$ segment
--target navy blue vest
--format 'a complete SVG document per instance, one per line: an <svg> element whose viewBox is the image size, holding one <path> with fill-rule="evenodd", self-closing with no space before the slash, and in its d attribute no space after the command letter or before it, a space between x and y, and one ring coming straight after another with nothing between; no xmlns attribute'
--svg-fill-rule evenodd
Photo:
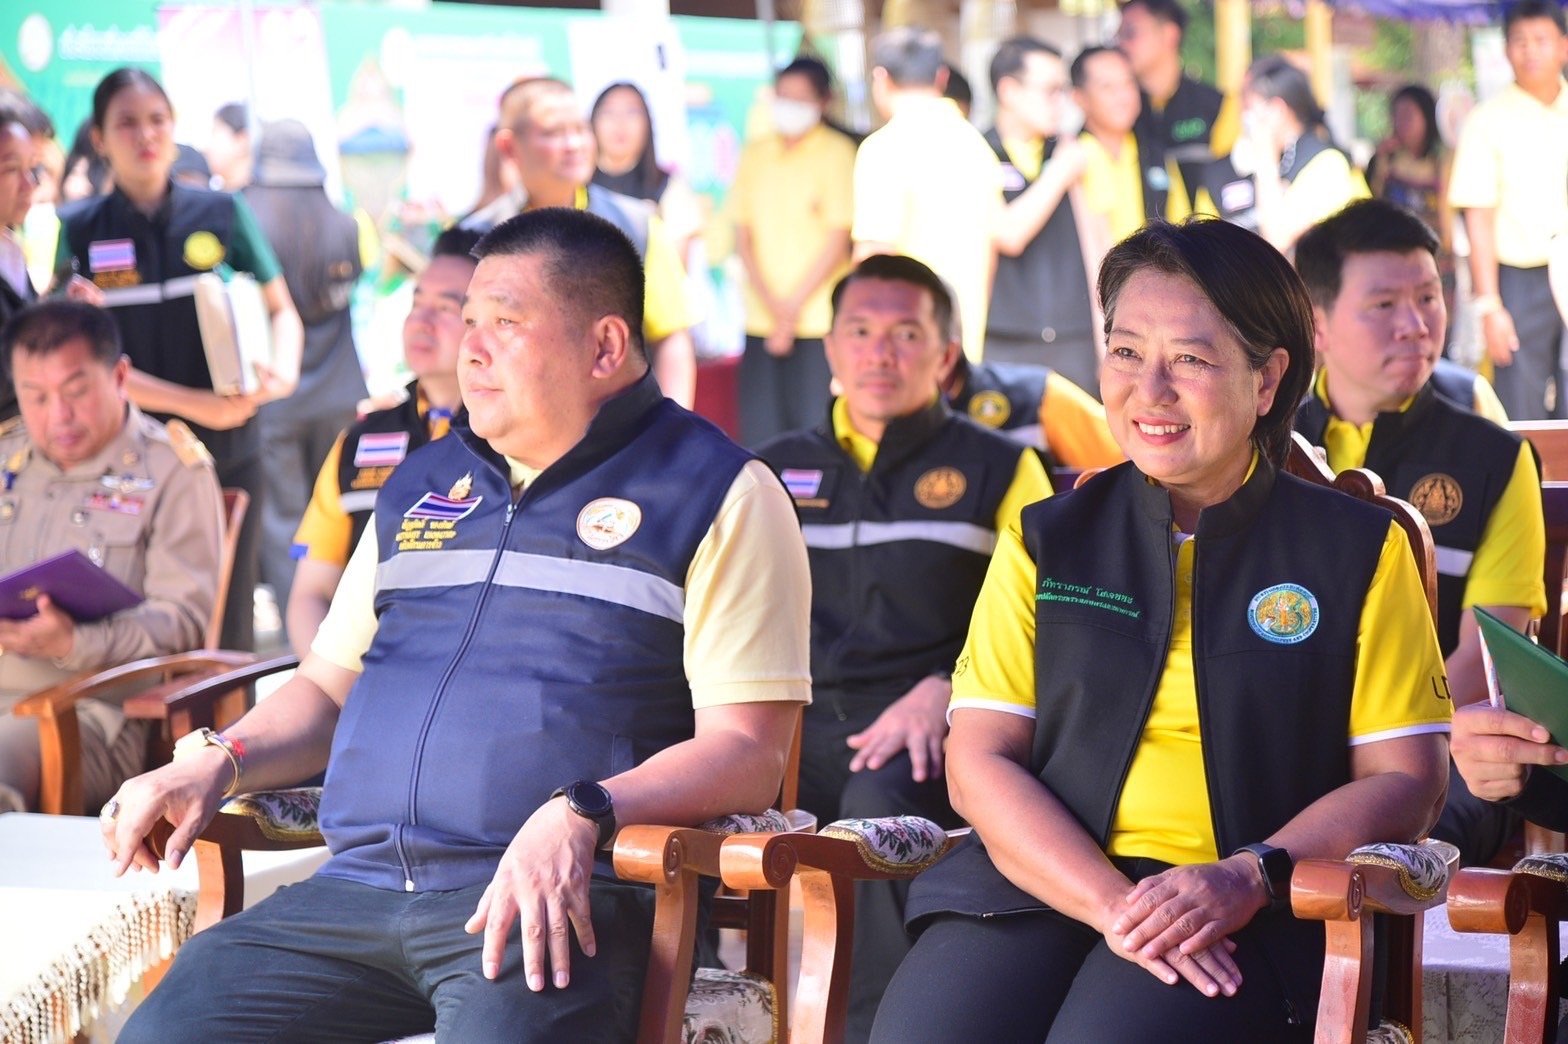
<svg viewBox="0 0 1568 1044"><path fill-rule="evenodd" d="M781 475L798 508L808 549L812 580L811 662L814 690L847 689L892 700L932 673L950 671L966 635L972 610L995 543L995 517L1027 447L953 415L940 400L923 411L889 422L870 472L863 474L837 442L830 428L784 434L763 446L758 453Z"/></svg>
<svg viewBox="0 0 1568 1044"><path fill-rule="evenodd" d="M952 409L984 427L1004 432L1013 439L1042 451L1048 467L1053 463L1044 452L1048 448L1041 420L1041 410L1052 369L1046 366L981 362L972 363L960 358L958 365L962 371L963 386L948 399Z"/></svg>
<svg viewBox="0 0 1568 1044"><path fill-rule="evenodd" d="M683 663L684 586L689 565L748 455L706 422L662 398L651 375L601 408L584 439L512 500L506 464L458 418L451 435L411 453L381 489L374 518L380 553L375 600L379 629L336 728L322 808L322 830L335 855L322 872L394 890L450 890L485 882L518 828L558 787L575 779L606 779L693 735L694 715Z"/></svg>
<svg viewBox="0 0 1568 1044"><path fill-rule="evenodd" d="M1464 593L1473 559L1491 515L1511 479L1518 457L1521 438L1439 394L1430 380L1406 410L1380 413L1375 419L1364 465L1383 479L1388 494L1409 501L1422 513L1431 528L1436 554L1438 601L1438 637L1445 658L1457 648ZM1331 412L1316 393L1310 393L1297 410L1295 426L1312 444L1321 445Z"/></svg>
<svg viewBox="0 0 1568 1044"><path fill-rule="evenodd" d="M371 517L378 493L402 458L395 461L388 455L368 453L362 456L359 451L360 440L366 435L407 435L403 456L429 442L429 425L418 409L418 386L416 381L408 384L406 400L396 406L368 414L345 430L337 474L340 501L351 525L350 548L356 547Z"/></svg>

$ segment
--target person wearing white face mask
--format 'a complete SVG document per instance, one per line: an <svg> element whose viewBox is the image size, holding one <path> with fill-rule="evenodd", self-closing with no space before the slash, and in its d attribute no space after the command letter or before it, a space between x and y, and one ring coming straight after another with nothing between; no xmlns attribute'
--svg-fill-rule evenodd
<svg viewBox="0 0 1568 1044"><path fill-rule="evenodd" d="M739 434L744 445L754 446L782 432L822 423L829 399L830 374L821 340L831 324L830 288L848 268L853 207L852 190L855 147L851 140L823 122L832 86L826 66L815 58L798 57L776 74L771 112L774 132L745 146L727 204L735 229L737 253L746 271L746 345L738 376Z"/></svg>

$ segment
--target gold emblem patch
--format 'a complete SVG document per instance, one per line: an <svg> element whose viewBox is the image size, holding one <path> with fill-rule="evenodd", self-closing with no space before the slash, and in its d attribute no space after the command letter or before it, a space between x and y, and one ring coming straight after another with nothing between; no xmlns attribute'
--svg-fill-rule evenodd
<svg viewBox="0 0 1568 1044"><path fill-rule="evenodd" d="M191 268L203 271L211 270L225 258L225 251L223 245L213 233L204 230L192 233L185 241L183 249L183 258Z"/></svg>
<svg viewBox="0 0 1568 1044"><path fill-rule="evenodd" d="M997 391L989 390L977 393L971 400L968 407L969 416L977 422L989 428L1001 428L1010 417L1011 406L1005 395Z"/></svg>
<svg viewBox="0 0 1568 1044"><path fill-rule="evenodd" d="M606 550L624 542L636 532L642 519L640 507L631 501L620 498L606 497L591 501L580 511L577 522L577 532L580 539L589 546L597 550Z"/></svg>
<svg viewBox="0 0 1568 1044"><path fill-rule="evenodd" d="M473 480L471 472L466 473L453 484L448 493L448 498L454 500L466 500L472 490Z"/></svg>
<svg viewBox="0 0 1568 1044"><path fill-rule="evenodd" d="M968 487L963 473L952 467L939 467L926 472L917 480L914 490L916 500L921 506L935 510L950 507L961 499Z"/></svg>
<svg viewBox="0 0 1568 1044"><path fill-rule="evenodd" d="M1412 488L1408 500L1423 516L1430 526L1440 526L1453 521L1460 512L1463 502L1463 495L1460 485L1453 477L1441 473L1432 473L1418 480Z"/></svg>

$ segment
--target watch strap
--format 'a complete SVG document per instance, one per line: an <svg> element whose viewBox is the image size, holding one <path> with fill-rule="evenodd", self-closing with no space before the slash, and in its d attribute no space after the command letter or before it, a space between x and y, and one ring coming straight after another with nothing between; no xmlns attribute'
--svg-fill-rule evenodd
<svg viewBox="0 0 1568 1044"><path fill-rule="evenodd" d="M607 789L597 782L579 780L557 789L552 793L551 798L564 797L572 812L595 823L597 828L596 849L601 850L607 847L614 836L617 826L612 797ZM606 810L601 813L592 812L577 800L574 791L581 787L591 787L597 790L603 797Z"/></svg>
<svg viewBox="0 0 1568 1044"><path fill-rule="evenodd" d="M1241 846L1235 851L1249 853L1256 859L1259 874L1273 910L1287 909L1290 902L1290 879L1293 871L1294 863L1287 850L1260 842Z"/></svg>

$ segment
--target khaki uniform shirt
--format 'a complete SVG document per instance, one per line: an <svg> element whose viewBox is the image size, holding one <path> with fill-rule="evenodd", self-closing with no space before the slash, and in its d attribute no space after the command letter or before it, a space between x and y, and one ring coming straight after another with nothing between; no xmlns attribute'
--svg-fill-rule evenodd
<svg viewBox="0 0 1568 1044"><path fill-rule="evenodd" d="M0 430L0 572L7 573L62 551L77 548L146 599L141 604L98 621L76 624L71 655L57 661L0 653L0 701L10 701L79 672L202 646L218 587L223 525L221 493L208 452L183 423L160 424L129 405L126 423L119 434L94 459L63 471L36 451L19 421Z"/></svg>

